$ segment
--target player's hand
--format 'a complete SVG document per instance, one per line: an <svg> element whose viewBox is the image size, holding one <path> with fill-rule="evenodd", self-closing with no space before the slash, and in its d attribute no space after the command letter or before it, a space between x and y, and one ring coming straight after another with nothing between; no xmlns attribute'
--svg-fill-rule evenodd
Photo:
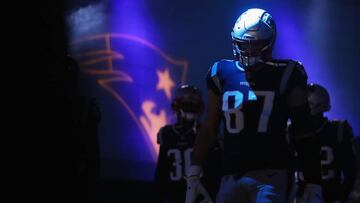
<svg viewBox="0 0 360 203"><path fill-rule="evenodd" d="M199 195L201 195L205 198L200 202L205 203L212 203L211 197L210 196L200 181L201 176L202 174L202 170L200 166L192 165L194 166L191 166L186 177L185 177L187 184L186 199L186 203L194 203L196 199Z"/></svg>

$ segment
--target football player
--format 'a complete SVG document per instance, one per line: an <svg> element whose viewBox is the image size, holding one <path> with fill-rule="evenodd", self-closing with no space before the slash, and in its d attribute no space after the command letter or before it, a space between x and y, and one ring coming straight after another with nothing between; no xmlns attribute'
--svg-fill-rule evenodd
<svg viewBox="0 0 360 203"><path fill-rule="evenodd" d="M310 185L314 184L322 186L322 194L324 201L328 203L345 202L349 199L349 195L353 188L356 176L356 166L355 155L353 145L353 136L352 129L347 121L330 120L324 116L324 113L330 110L330 97L327 90L323 86L316 84L309 84L307 90L308 90L307 97L311 112L311 120L316 130L316 135L314 138L319 145L318 152L314 154L308 154L308 156L315 157L320 157L319 163L312 166L308 164L308 173L306 174L299 173L300 183L299 191L297 200L300 202L314 202L312 194L317 193L312 190ZM312 174L311 172L319 170L316 168L320 168L322 174ZM317 175L321 175L316 178L312 178L312 180L319 180L316 182L311 182L307 177L316 177ZM306 145L304 149L298 148L296 149L304 152L308 150ZM304 167L300 167L301 171Z"/></svg>
<svg viewBox="0 0 360 203"><path fill-rule="evenodd" d="M198 120L203 110L204 106L201 93L199 89L193 86L183 85L175 91L175 95L171 105L177 116L177 123L173 125L167 125L161 128L158 134L158 144L160 144L160 149L155 178L155 182L157 193L157 202L164 202L181 203L185 202L186 183L184 177L191 164L191 158L193 150L193 146L199 126ZM204 195L203 199L210 201L211 196L203 187Z"/></svg>
<svg viewBox="0 0 360 203"><path fill-rule="evenodd" d="M202 193L202 184L199 178L202 173L203 164L211 147L216 139L216 133L221 119L223 119L224 127L224 153L223 160L224 164L222 181L216 199L216 203L235 202L271 202L282 203L287 201L288 181L288 170L293 153L286 139L287 120L291 117L298 139L312 131L309 121L309 109L306 98L306 92L307 76L303 66L299 62L291 60L272 60L272 51L276 36L276 27L273 17L264 10L255 8L247 10L237 20L231 33L233 45L233 52L236 60L221 60L213 64L209 71L206 79L208 88L208 108L204 123L200 129L195 142L192 164L187 175L187 181L188 187L186 195L186 203L192 203L198 194Z"/></svg>
<svg viewBox="0 0 360 203"><path fill-rule="evenodd" d="M360 202L360 136L354 137L355 158L356 157L357 172L356 176L357 176L354 186L353 190L352 191L349 196L349 200L348 203L356 203Z"/></svg>

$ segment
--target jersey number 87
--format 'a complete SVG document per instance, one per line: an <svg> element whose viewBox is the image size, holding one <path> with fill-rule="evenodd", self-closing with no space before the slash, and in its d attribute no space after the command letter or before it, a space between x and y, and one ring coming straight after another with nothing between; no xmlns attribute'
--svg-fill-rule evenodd
<svg viewBox="0 0 360 203"><path fill-rule="evenodd" d="M239 91L226 91L223 95L223 102L222 109L224 112L226 123L226 127L229 133L239 133L244 127L244 118L242 109L243 105L242 105L244 98L244 94ZM256 100L258 95L264 97L264 101L262 111L260 115L258 127L257 131L260 133L266 132L267 130L269 119L273 108L274 92L270 91L249 91L248 100ZM230 106L230 101L234 101L234 105Z"/></svg>

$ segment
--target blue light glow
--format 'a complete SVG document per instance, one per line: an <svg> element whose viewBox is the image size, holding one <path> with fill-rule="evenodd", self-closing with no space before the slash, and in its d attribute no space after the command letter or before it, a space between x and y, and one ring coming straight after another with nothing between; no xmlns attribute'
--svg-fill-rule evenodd
<svg viewBox="0 0 360 203"><path fill-rule="evenodd" d="M230 34L234 21L242 11L252 8L261 8L269 12L275 19L278 33L274 49L274 58L300 60L308 73L308 81L321 84L327 88L331 96L332 109L328 117L349 120L356 134L360 134L360 101L358 91L360 87L358 77L360 68L358 50L359 43L359 26L354 27L358 8L329 1L292 1L286 2L278 0L265 1L259 0L231 0L226 3L214 0L204 1L182 0L171 1L161 0L157 1L137 0L99 0L98 3L86 5L73 11L67 18L71 29L70 35L72 51L82 65L83 76L87 79L86 87L92 90L99 101L103 113L100 129L101 153L103 166L102 170L103 176L132 179L152 179L156 153L153 147L157 127L174 118L170 108L171 91L178 85L186 81L188 68L189 83L198 86L206 96L205 76L209 68L214 62L223 58L232 59ZM248 99L256 98L251 92ZM215 67L211 73L215 74Z"/></svg>

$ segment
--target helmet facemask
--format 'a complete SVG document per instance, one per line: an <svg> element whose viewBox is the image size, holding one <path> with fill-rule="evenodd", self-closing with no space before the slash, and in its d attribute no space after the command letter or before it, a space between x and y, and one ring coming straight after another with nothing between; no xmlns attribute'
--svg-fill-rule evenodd
<svg viewBox="0 0 360 203"><path fill-rule="evenodd" d="M183 119L191 121L192 120L196 120L199 116L201 113L203 106L202 108L202 104L199 98L194 97L191 95L185 95L185 98L179 99L177 102L177 111L180 117Z"/></svg>
<svg viewBox="0 0 360 203"><path fill-rule="evenodd" d="M175 97L172 103L172 107L175 112L177 113L178 119L181 119L187 121L196 121L199 117L203 111L203 101L201 95L201 93L196 87L184 85L178 89L175 93Z"/></svg>
<svg viewBox="0 0 360 203"><path fill-rule="evenodd" d="M259 62L265 61L266 59L271 57L272 45L274 43L268 40L238 40L234 38L233 39L233 53L236 58L242 66L246 67L255 65Z"/></svg>

